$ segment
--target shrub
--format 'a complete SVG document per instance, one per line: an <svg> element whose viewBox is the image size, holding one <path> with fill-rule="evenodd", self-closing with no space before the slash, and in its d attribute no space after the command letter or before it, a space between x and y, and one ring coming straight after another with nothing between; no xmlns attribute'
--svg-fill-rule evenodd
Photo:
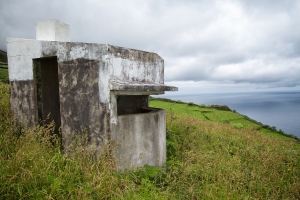
<svg viewBox="0 0 300 200"><path fill-rule="evenodd" d="M214 108L218 110L228 111L232 111L231 110L228 106L224 105L212 105L209 107Z"/></svg>

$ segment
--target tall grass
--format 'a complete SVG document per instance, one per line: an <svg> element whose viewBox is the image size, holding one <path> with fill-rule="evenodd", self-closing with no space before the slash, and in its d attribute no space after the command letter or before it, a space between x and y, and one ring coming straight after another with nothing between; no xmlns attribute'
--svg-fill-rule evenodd
<svg viewBox="0 0 300 200"><path fill-rule="evenodd" d="M8 70L7 63L2 63L0 60L0 82L8 83Z"/></svg>
<svg viewBox="0 0 300 200"><path fill-rule="evenodd" d="M162 168L148 166L130 171L116 171L114 167L114 157L109 153L113 150L110 145L105 149L101 157L96 161L92 159L88 152L82 151L82 147L75 148L72 156L65 155L61 151L59 138L53 135L53 123L44 128L39 126L32 130L26 129L20 130L14 127L10 116L9 99L9 89L7 84L0 84L0 199L298 199L300 195L300 145L294 140L287 138L279 138L259 133L253 129L239 129L227 123L214 122L176 114L176 111L167 113L167 151L168 159L166 165Z"/></svg>
<svg viewBox="0 0 300 200"><path fill-rule="evenodd" d="M273 137L261 134L252 129L240 129L234 128L228 124L222 124L206 121L200 121L194 118L178 118L168 125L169 129L168 140L170 147L175 152L168 157L176 156L169 162L176 161L174 163L180 166L182 176L172 184L179 184L179 187L185 187L186 196L194 195L199 196L219 198L249 198L276 199L283 199L288 198L295 199L299 198L300 190L300 172L299 168L300 160L299 144L292 140ZM192 185L184 183L194 183ZM173 152L170 149L169 153Z"/></svg>

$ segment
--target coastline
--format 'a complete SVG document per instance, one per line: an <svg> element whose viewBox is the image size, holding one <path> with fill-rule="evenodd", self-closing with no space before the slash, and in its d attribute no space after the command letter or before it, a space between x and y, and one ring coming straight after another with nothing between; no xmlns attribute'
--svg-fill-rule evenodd
<svg viewBox="0 0 300 200"><path fill-rule="evenodd" d="M174 97L175 96L168 97L167 98L165 94L163 98L155 97L151 98L169 102L179 103L192 105L210 108L213 108L221 110L225 110L233 112L256 124L261 127L280 134L286 136L297 139L299 140L300 138L299 136L292 133L287 132L284 130L275 126L271 123L265 123L258 120L257 119L250 116L233 108L229 105L220 103L214 104L217 101L209 101L214 103L206 104L200 103L202 104L193 103L196 101L187 101L181 100L181 99L185 99L178 96ZM190 95L197 98L199 95ZM188 100L189 96L183 96L187 98ZM238 94L234 93L236 94L234 95L240 95ZM224 94L227 95L228 97L228 94ZM204 96L205 95L200 95L202 96ZM175 100L175 99L179 99L178 100ZM211 95L214 96L216 95Z"/></svg>

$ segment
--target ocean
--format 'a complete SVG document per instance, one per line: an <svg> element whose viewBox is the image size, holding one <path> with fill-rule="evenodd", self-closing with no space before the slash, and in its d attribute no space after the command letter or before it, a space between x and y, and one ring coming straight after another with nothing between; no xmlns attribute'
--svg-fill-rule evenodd
<svg viewBox="0 0 300 200"><path fill-rule="evenodd" d="M212 94L174 95L170 95L166 94L160 97L169 98L175 100L180 100L184 102L192 102L197 104L214 105L212 104L223 105L227 105L232 109L255 120L267 125L274 126L279 130L283 130L286 134L292 134L300 138L300 92L260 92L256 93L234 93Z"/></svg>

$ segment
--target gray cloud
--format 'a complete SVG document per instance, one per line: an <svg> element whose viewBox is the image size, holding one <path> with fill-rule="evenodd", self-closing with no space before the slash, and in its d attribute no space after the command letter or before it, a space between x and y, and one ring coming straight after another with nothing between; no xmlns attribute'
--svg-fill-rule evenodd
<svg viewBox="0 0 300 200"><path fill-rule="evenodd" d="M245 83L256 88L260 88L259 83L263 88L272 87L293 87L300 88L297 74L300 74L300 25L300 1L264 0L260 1L234 0L173 1L169 0L161 1L150 0L142 1L135 0L129 1L119 1L115 0L107 1L54 0L50 1L32 0L23 1L13 0L0 2L0 49L6 50L5 37L35 38L35 21L54 18L71 25L71 40L80 42L105 43L153 52L156 52L165 59L165 81L195 81L202 84L214 83L217 87L228 82L241 85Z"/></svg>

